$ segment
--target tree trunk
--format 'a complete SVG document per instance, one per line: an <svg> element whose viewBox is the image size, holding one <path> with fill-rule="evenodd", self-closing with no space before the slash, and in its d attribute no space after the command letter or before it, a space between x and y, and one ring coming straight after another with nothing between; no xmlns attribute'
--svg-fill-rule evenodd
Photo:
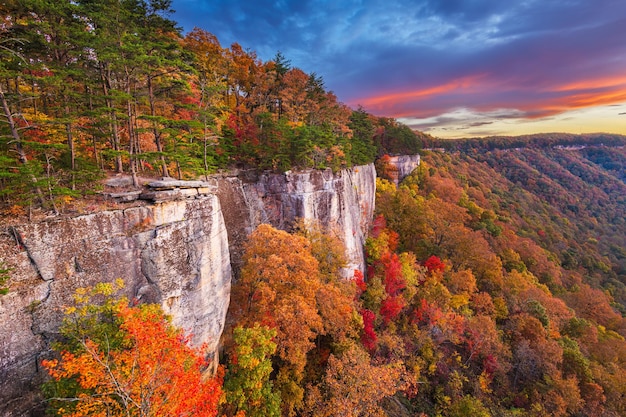
<svg viewBox="0 0 626 417"><path fill-rule="evenodd" d="M27 157L23 149L21 138L8 104L5 97L4 92L0 85L0 99L2 103L3 110L11 131L11 134L15 143L19 158L21 163L26 164L28 161Z"/></svg>
<svg viewBox="0 0 626 417"><path fill-rule="evenodd" d="M132 102L129 98L127 101L127 113L128 121L127 121L129 141L129 150L130 166L134 188L138 186L138 180L137 176L136 157L137 151L136 147L135 130L133 124ZM128 87L127 92L130 96L130 87Z"/></svg>
<svg viewBox="0 0 626 417"><path fill-rule="evenodd" d="M70 121L65 123L66 131L67 143L70 154L71 170L71 189L75 191L75 172L76 168L75 161L75 147L72 129L72 125ZM65 117L70 118L70 112L69 105L65 104ZM65 102L67 103L68 99L64 97Z"/></svg>
<svg viewBox="0 0 626 417"><path fill-rule="evenodd" d="M12 113L10 109L3 90L0 84L0 100L2 104L4 114L7 119L16 148L20 162L24 165L28 163L28 159L24 150L20 135L17 127L14 121ZM44 202L43 194L40 188L36 186L35 189L40 200L40 203L43 204ZM37 178L33 175L31 175L31 179L33 183L37 183Z"/></svg>
<svg viewBox="0 0 626 417"><path fill-rule="evenodd" d="M148 84L149 100L151 115L153 118L152 122L153 126L153 133L157 150L160 154L161 165L161 169L163 177L169 177L167 165L165 158L163 154L163 147L161 141L161 134L158 128L158 124L154 118L156 116L155 99L153 90L152 77L148 77Z"/></svg>
<svg viewBox="0 0 626 417"><path fill-rule="evenodd" d="M105 102L106 106L109 111L111 119L110 120L111 138L114 151L119 152L120 150L120 143L117 118L111 97L109 96L110 86L110 74L107 74L107 70L102 65L100 69L103 91L105 98ZM118 153L115 158L115 168L116 172L121 173L123 172L122 156Z"/></svg>

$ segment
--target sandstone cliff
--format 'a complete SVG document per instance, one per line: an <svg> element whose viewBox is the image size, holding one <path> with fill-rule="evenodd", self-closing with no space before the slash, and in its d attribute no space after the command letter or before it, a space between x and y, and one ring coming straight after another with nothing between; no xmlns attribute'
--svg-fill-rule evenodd
<svg viewBox="0 0 626 417"><path fill-rule="evenodd" d="M10 416L28 415L37 402L37 390L42 378L39 361L47 352L62 318L62 308L70 303L74 289L122 277L126 283L127 296L160 303L168 314L172 315L174 323L193 335L192 342L197 345L207 342L212 353L216 350L229 302L231 270L225 226L217 196L209 195L199 198L103 212L71 218L22 225L7 230L0 238L0 251L13 269L9 295L0 296L0 415Z"/></svg>
<svg viewBox="0 0 626 417"><path fill-rule="evenodd" d="M415 169L419 166L420 162L420 155L416 154L417 155L404 155L394 156L390 157L390 163L395 166L397 170L397 174L396 185L400 182L407 176Z"/></svg>
<svg viewBox="0 0 626 417"><path fill-rule="evenodd" d="M334 174L331 170L310 170L280 174L265 173L260 175L245 173L232 177L225 177L218 180L218 195L222 205L229 236L230 249L235 268L238 269L242 251L242 245L249 233L262 223L267 223L281 229L289 229L297 218L317 221L338 235L345 245L348 264L344 271L344 276L353 276L354 269L365 270L365 261L363 247L374 209L376 173L373 164L340 171Z"/></svg>
<svg viewBox="0 0 626 417"><path fill-rule="evenodd" d="M210 353L216 351L229 303L231 276L231 258L236 268L240 264L242 244L250 232L262 222L287 230L297 218L316 220L334 230L345 243L349 262L344 275L351 276L355 268L364 269L363 245L373 212L375 192L375 172L372 164L338 172L312 170L279 174L246 174L212 179L218 192L214 195L188 188L165 191L157 195L150 191L141 194L156 202L141 206L17 226L0 231L0 257L13 268L9 295L0 296L0 416L29 416L39 403L38 388L44 373L39 366L40 359L49 353L49 343L56 337L64 306L69 304L75 289L122 277L126 283L126 296L160 304L176 324L192 335L194 344L208 343ZM137 192L124 194L119 201L140 196Z"/></svg>

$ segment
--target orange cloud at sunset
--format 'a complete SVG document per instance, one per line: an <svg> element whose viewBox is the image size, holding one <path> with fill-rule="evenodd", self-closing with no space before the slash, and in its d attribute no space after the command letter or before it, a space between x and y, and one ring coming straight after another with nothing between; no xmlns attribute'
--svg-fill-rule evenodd
<svg viewBox="0 0 626 417"><path fill-rule="evenodd" d="M474 75L451 81L445 84L423 89L406 92L384 94L366 98L360 101L360 104L369 107L379 108L383 109L387 105L392 104L392 105L417 99L422 100L435 96L453 91L462 90L471 90L479 86L479 80L485 76L479 75Z"/></svg>
<svg viewBox="0 0 626 417"><path fill-rule="evenodd" d="M618 88L626 91L626 74L620 75L601 77L603 78L594 78L578 81L563 85L555 89L555 91L587 90L592 89Z"/></svg>
<svg viewBox="0 0 626 417"><path fill-rule="evenodd" d="M578 80L566 83L555 82L538 87L532 95L525 94L519 83L499 80L486 74L466 76L433 86L405 92L383 93L358 100L358 104L375 113L397 118L425 119L448 113L460 108L466 108L481 114L487 114L505 109L519 120L538 120L575 110L617 104L626 102L626 76L611 76ZM551 130L548 124L545 129ZM576 130L581 128L576 124Z"/></svg>

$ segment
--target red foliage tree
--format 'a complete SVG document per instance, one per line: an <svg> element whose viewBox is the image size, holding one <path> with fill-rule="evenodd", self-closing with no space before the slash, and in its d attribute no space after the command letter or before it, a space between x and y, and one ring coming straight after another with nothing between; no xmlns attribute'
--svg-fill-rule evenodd
<svg viewBox="0 0 626 417"><path fill-rule="evenodd" d="M367 350L371 352L375 350L377 345L377 336L374 330L374 324L376 316L371 310L363 309L359 312L362 316L364 325L363 332L361 336L361 341L363 345Z"/></svg>
<svg viewBox="0 0 626 417"><path fill-rule="evenodd" d="M434 273L438 272L442 272L444 271L446 266L444 262L440 261L442 260L436 256L432 255L427 260L423 262L423 264L429 271Z"/></svg>
<svg viewBox="0 0 626 417"><path fill-rule="evenodd" d="M386 293L391 296L395 296L399 294L401 290L406 287L406 283L402 276L401 268L402 268L400 260L397 254L393 253L386 253L381 259L381 263L383 264L385 276L385 281L384 279Z"/></svg>
<svg viewBox="0 0 626 417"><path fill-rule="evenodd" d="M396 318L405 306L404 299L400 296L389 296L383 301L381 306L380 313L383 318L384 323L387 324L392 320Z"/></svg>
<svg viewBox="0 0 626 417"><path fill-rule="evenodd" d="M365 283L363 273L359 270L355 269L353 279L356 285L358 290L357 297L359 297L361 293L365 292L367 288L367 284Z"/></svg>
<svg viewBox="0 0 626 417"><path fill-rule="evenodd" d="M371 237L375 238L379 236L380 232L386 228L386 220L384 216L382 215L377 215L372 222L371 233Z"/></svg>
<svg viewBox="0 0 626 417"><path fill-rule="evenodd" d="M419 306L413 311L413 315L412 319L414 323L420 323L424 324L433 325L437 323L441 318L443 316L443 312L437 306L429 304L426 299L422 299Z"/></svg>

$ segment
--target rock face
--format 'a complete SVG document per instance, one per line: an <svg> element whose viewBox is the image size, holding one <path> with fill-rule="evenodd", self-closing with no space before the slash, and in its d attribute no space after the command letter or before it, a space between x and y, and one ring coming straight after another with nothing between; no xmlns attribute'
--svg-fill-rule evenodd
<svg viewBox="0 0 626 417"><path fill-rule="evenodd" d="M267 174L247 176L243 174L235 177L226 177L218 180L218 195L222 205L229 236L230 249L234 264L234 269L238 270L242 252L242 245L249 233L262 223L268 223L275 227L288 230L298 218L317 221L324 227L329 227L345 243L348 265L344 271L344 276L352 276L354 269L365 270L365 262L363 246L373 214L375 194L375 170L372 164L334 173L329 169L324 171L310 170L280 174Z"/></svg>
<svg viewBox="0 0 626 417"><path fill-rule="evenodd" d="M0 230L0 258L12 268L9 294L0 297L0 416L18 416L41 415L41 399L38 392L45 373L40 367L40 360L50 353L50 344L58 335L57 330L63 316L63 307L70 304L75 289L124 278L126 297L160 303L176 325L193 335L192 343L198 346L207 342L209 353L216 352L229 305L231 278L231 258L236 270L240 266L243 242L259 224L266 223L288 230L297 218L316 220L332 229L345 242L349 264L343 273L350 277L356 268L365 270L363 245L373 213L375 192L375 171L372 164L338 172L312 170L279 174L245 174L215 178L208 183L155 184L141 194L153 202L140 206L36 223L31 223ZM139 194L133 192L133 201Z"/></svg>
<svg viewBox="0 0 626 417"><path fill-rule="evenodd" d="M409 155L391 156L389 162L397 168L397 174L398 176L396 184L401 181L407 176L411 174L411 172L419 166L420 162L420 155Z"/></svg>
<svg viewBox="0 0 626 417"><path fill-rule="evenodd" d="M206 342L210 351L216 352L229 302L231 270L226 231L217 196L211 195L199 198L105 212L48 222L27 224L9 229L0 238L0 253L5 254L6 263L13 267L10 293L0 297L0 416L30 415L33 408L37 408L37 391L43 372L38 365L42 355L46 356L50 341L56 337L64 305L68 305L76 288L88 286L122 277L126 284L125 291L127 296L161 304L166 312L172 316L174 324L193 334L192 343L198 346Z"/></svg>

